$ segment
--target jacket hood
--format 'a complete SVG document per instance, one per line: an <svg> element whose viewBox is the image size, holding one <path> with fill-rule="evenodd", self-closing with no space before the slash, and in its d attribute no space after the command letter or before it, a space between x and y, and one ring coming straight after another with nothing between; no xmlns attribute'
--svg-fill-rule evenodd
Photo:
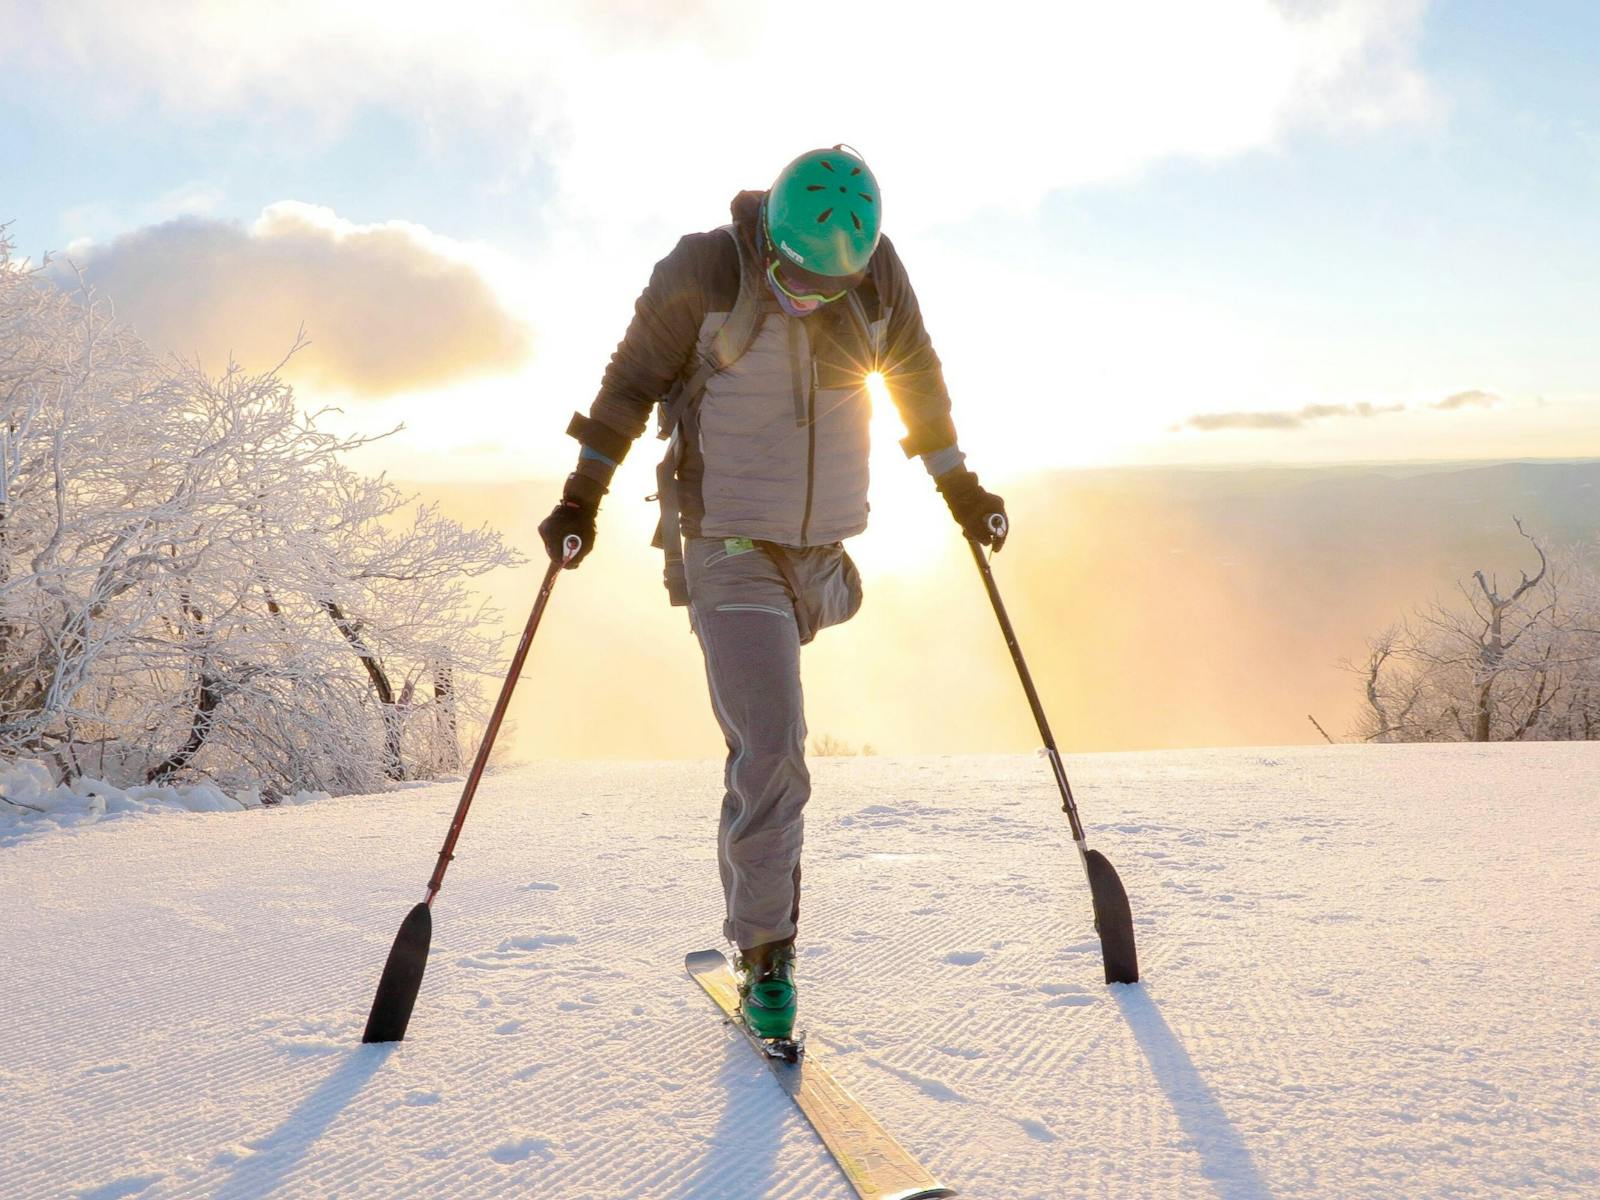
<svg viewBox="0 0 1600 1200"><path fill-rule="evenodd" d="M730 203L730 212L735 223L748 246L759 250L760 244L758 225L761 205L767 194L765 190L745 190L739 192Z"/></svg>
<svg viewBox="0 0 1600 1200"><path fill-rule="evenodd" d="M730 203L730 212L735 222L741 225L753 225L757 219L761 203L766 195L766 190L741 190Z"/></svg>

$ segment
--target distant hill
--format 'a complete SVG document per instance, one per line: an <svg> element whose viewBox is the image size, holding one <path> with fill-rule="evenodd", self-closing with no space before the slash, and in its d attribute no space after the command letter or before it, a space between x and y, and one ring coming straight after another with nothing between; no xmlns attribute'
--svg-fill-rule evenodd
<svg viewBox="0 0 1600 1200"><path fill-rule="evenodd" d="M1510 579L1537 564L1512 525L1513 514L1550 546L1589 542L1600 556L1600 460L1579 461L1064 471L1034 475L1004 487L1016 537L994 565L1061 743L1082 750L1319 741L1308 712L1339 738L1354 725L1360 688L1337 662L1362 657L1365 637L1481 569ZM806 652L805 679L812 732L892 754L1026 749L1038 741L968 556L953 532L911 570L875 567L865 539L860 551L868 599L856 621L825 633ZM630 494L640 487L617 487L602 517L601 548L561 590L517 705L516 746L529 754L650 758L718 755L722 746L705 701L700 662L682 612L667 607L648 539L649 511ZM539 552L534 529L559 484L545 480L513 484L413 485L464 521L489 520L530 553ZM509 626L520 628L531 588L530 571L494 583ZM927 489L926 481L895 478L873 486ZM935 497L927 497L927 522L949 521Z"/></svg>

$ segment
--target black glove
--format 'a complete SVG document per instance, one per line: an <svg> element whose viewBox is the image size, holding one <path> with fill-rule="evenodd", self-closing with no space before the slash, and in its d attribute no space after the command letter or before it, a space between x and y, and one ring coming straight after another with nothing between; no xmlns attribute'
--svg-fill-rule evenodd
<svg viewBox="0 0 1600 1200"><path fill-rule="evenodd" d="M965 535L981 545L991 545L997 553L1005 541L1009 528L1005 518L1005 504L1000 497L983 489L975 473L962 466L939 477L935 483ZM999 533L992 528L990 522L995 514L1001 518Z"/></svg>
<svg viewBox="0 0 1600 1200"><path fill-rule="evenodd" d="M575 475L569 476L562 500L537 528L552 562L561 563L565 558L564 540L571 535L576 535L581 543L579 550L566 565L568 569L576 568L593 548L596 536L596 522L599 500L605 490L591 480Z"/></svg>

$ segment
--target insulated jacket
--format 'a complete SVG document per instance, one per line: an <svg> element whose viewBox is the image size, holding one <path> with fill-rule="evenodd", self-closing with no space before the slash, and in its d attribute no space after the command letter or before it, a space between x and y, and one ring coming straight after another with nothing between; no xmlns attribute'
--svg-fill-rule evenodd
<svg viewBox="0 0 1600 1200"><path fill-rule="evenodd" d="M739 360L710 379L696 411L683 425L684 450L678 473L682 529L686 536L743 536L793 546L823 545L860 533L866 526L870 405L864 379L879 369L910 435L902 442L908 455L931 453L955 445L949 397L912 288L890 240L884 237L873 256L866 280L856 289L860 310L840 299L800 319L784 313L762 281L762 307L755 337ZM643 432L652 408L685 373L697 352L728 317L739 289L739 250L723 230L687 235L657 264L623 340L611 358L589 417L630 442ZM741 192L732 203L733 222L751 263L764 263L757 238L761 192Z"/></svg>

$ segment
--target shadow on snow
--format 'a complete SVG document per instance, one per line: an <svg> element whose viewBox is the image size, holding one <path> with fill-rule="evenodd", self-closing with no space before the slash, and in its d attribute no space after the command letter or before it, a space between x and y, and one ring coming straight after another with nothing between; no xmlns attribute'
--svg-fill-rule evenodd
<svg viewBox="0 0 1600 1200"><path fill-rule="evenodd" d="M1271 1200L1271 1193L1258 1170L1249 1149L1209 1086L1143 986L1111 986L1111 991L1155 1077L1201 1160L1202 1173L1222 1200Z"/></svg>
<svg viewBox="0 0 1600 1200"><path fill-rule="evenodd" d="M715 1082L726 1097L721 1117L695 1173L669 1194L669 1200L723 1200L727 1197L783 1197L784 1181L775 1177L776 1157L784 1136L785 1124L792 1121L804 1123L766 1065L759 1061L740 1035L725 1040L725 1058ZM829 1152L817 1141L816 1153L825 1157Z"/></svg>
<svg viewBox="0 0 1600 1200"><path fill-rule="evenodd" d="M274 1131L252 1144L255 1152L238 1163L212 1200L257 1200L273 1193L388 1057L394 1047L394 1043L358 1046Z"/></svg>

